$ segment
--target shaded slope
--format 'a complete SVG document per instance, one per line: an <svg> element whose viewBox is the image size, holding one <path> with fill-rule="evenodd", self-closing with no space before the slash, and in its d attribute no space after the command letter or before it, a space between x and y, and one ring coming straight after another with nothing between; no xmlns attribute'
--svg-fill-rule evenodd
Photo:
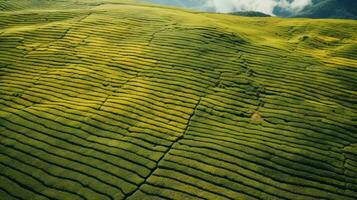
<svg viewBox="0 0 357 200"><path fill-rule="evenodd" d="M189 13L184 11L135 5L101 4L97 7L70 10L0 13L0 169L0 196L7 199L243 199L353 199L357 194L357 158L356 111L357 63L354 57L355 48L348 47L356 44L356 22L339 20L319 21L308 20L254 19L222 15Z"/></svg>
<svg viewBox="0 0 357 200"><path fill-rule="evenodd" d="M357 1L353 0L317 0L313 5L306 7L306 8L295 15L293 15L293 17L297 17L318 18L331 18L352 19L357 19Z"/></svg>
<svg viewBox="0 0 357 200"><path fill-rule="evenodd" d="M272 17L269 15L261 12L253 11L241 11L237 12L233 12L231 13L230 14L238 16L254 17Z"/></svg>

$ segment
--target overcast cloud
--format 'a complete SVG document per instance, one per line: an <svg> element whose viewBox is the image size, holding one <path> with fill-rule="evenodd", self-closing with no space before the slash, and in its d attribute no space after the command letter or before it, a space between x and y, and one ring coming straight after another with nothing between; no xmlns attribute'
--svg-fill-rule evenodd
<svg viewBox="0 0 357 200"><path fill-rule="evenodd" d="M227 13L225 12L244 11L259 11L268 14L273 15L273 11L275 7L279 7L284 9L293 13L296 12L301 11L303 8L312 3L312 1L310 0L294 0L290 1L286 0L207 0L207 7L214 8L216 12Z"/></svg>

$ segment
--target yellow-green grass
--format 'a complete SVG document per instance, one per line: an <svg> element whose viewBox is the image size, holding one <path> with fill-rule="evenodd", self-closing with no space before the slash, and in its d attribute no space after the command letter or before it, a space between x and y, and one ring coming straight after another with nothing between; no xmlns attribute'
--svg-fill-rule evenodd
<svg viewBox="0 0 357 200"><path fill-rule="evenodd" d="M27 1L1 1L0 25L0 199L69 199L179 199L355 199L357 195L357 22L352 20L327 20L260 18L251 18L196 12L121 1Z"/></svg>

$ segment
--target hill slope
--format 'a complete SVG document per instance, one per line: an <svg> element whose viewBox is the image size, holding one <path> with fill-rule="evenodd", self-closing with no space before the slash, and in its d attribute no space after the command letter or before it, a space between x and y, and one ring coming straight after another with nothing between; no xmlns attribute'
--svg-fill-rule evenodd
<svg viewBox="0 0 357 200"><path fill-rule="evenodd" d="M292 18L296 17L313 18L325 18L348 19L357 19L357 0L313 0L309 3L303 4L307 6L297 9L299 6L291 0L275 0L281 3L276 3L273 9L273 14L280 17L288 17ZM230 12L245 16L261 16L263 13L253 13L255 12L265 10L266 12L271 5L272 1L268 1L264 4L257 1L224 1L219 5L220 0L213 3L207 0L144 0L144 1L158 4L174 6L212 12ZM239 5L241 6L234 6Z"/></svg>
<svg viewBox="0 0 357 200"><path fill-rule="evenodd" d="M66 3L41 9L37 6L27 10L20 1L9 1L14 11L0 12L0 196L4 199L178 199L354 199L357 195L357 66L356 52L357 22L349 20L316 20L238 17L229 15L195 13L176 9L134 4L123 4L119 1L89 1L79 4Z"/></svg>
<svg viewBox="0 0 357 200"><path fill-rule="evenodd" d="M269 15L265 14L261 12L253 11L239 11L237 12L228 13L230 14L238 16L254 17L272 17Z"/></svg>
<svg viewBox="0 0 357 200"><path fill-rule="evenodd" d="M357 19L357 1L353 0L315 0L314 4L305 8L305 9L293 16L296 17L319 18L332 18L353 19Z"/></svg>

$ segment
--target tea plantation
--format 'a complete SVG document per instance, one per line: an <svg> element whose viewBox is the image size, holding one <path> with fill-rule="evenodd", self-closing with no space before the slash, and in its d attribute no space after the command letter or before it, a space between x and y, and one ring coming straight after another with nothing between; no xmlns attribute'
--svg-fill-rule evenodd
<svg viewBox="0 0 357 200"><path fill-rule="evenodd" d="M78 1L72 0L0 0L0 200L39 200L52 199L62 200L175 199L302 199L356 200L357 194L357 20L325 20L242 17L230 15L202 13L192 11L119 0Z"/></svg>

